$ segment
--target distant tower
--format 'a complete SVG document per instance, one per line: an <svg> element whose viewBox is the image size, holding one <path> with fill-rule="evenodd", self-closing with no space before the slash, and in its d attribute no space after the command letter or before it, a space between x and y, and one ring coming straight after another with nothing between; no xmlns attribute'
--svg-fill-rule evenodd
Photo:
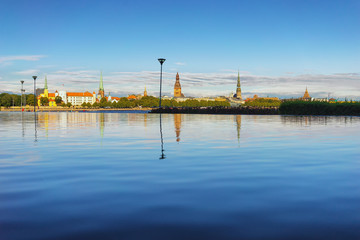
<svg viewBox="0 0 360 240"><path fill-rule="evenodd" d="M45 74L45 79L44 90L44 94L47 99L48 97L48 88L47 81L47 77Z"/></svg>
<svg viewBox="0 0 360 240"><path fill-rule="evenodd" d="M100 79L99 91L98 94L100 98L103 98L105 94L103 84L102 70L101 72Z"/></svg>
<svg viewBox="0 0 360 240"><path fill-rule="evenodd" d="M181 92L181 88L179 74L177 73L176 77L176 81L174 87L174 96L175 98L180 97L184 97L184 96Z"/></svg>
<svg viewBox="0 0 360 240"><path fill-rule="evenodd" d="M147 96L147 92L146 87L145 85L144 96L145 98Z"/></svg>
<svg viewBox="0 0 360 240"><path fill-rule="evenodd" d="M308 92L307 88L306 86L306 90L304 94L303 99L311 99L311 98Z"/></svg>
<svg viewBox="0 0 360 240"><path fill-rule="evenodd" d="M239 71L238 72L237 87L235 96L234 97L238 99L242 99L241 92L240 78Z"/></svg>

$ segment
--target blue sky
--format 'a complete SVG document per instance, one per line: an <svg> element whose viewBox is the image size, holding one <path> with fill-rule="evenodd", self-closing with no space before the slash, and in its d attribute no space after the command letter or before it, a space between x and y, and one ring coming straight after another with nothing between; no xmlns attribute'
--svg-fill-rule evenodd
<svg viewBox="0 0 360 240"><path fill-rule="evenodd" d="M145 84L151 94L158 95L158 74L160 66L156 59L161 56L167 59L164 65L164 89L167 94L171 94L177 70L179 72L184 94L188 96L201 96L226 95L235 91L237 70L240 70L244 95L298 96L308 87L311 95L321 97L325 96L329 93L335 97L349 96L357 99L360 94L360 1L283 0L243 1L107 1L32 1L2 0L0 12L0 92L7 91L19 92L19 80L25 80L26 88L31 92L32 74L40 75L38 83L41 87L47 73L50 91L65 89L69 91L97 91L100 71L103 70L105 91L118 96L142 92Z"/></svg>

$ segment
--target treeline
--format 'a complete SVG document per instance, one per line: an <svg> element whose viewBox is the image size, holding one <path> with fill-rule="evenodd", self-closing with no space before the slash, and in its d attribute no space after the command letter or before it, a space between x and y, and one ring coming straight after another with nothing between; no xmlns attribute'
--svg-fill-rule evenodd
<svg viewBox="0 0 360 240"><path fill-rule="evenodd" d="M360 116L360 102L350 102L334 103L314 101L290 101L286 102L283 102L280 106L279 110L280 114L299 115L345 115Z"/></svg>
<svg viewBox="0 0 360 240"><path fill-rule="evenodd" d="M0 96L0 106L6 107L15 106L21 106L21 95L5 93L1 93ZM28 95L24 95L24 97L23 101L24 101L23 105L25 104L33 106L34 104L34 95L32 94L26 94Z"/></svg>
<svg viewBox="0 0 360 240"><path fill-rule="evenodd" d="M123 108L146 107L159 107L159 99L155 97L151 96L147 96L137 100L129 100L125 97L120 98L119 102L107 102L106 98L102 98L99 103L97 101L93 104L87 103L83 103L81 107L94 108ZM166 99L167 100L162 100L162 107L202 107L231 106L228 102L219 101L191 100L190 99L182 102L178 102L174 100L170 100Z"/></svg>
<svg viewBox="0 0 360 240"><path fill-rule="evenodd" d="M281 103L281 101L279 100L267 99L261 98L257 98L259 99L249 100L251 101L246 101L244 105L246 106L257 107L279 107Z"/></svg>

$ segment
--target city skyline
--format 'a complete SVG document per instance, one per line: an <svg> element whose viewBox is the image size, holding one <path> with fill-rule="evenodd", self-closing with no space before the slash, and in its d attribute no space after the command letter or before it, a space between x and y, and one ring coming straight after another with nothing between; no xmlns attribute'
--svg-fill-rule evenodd
<svg viewBox="0 0 360 240"><path fill-rule="evenodd" d="M25 93L32 93L32 75L38 75L37 85L42 86L46 74L50 90L92 91L98 88L99 71L103 71L105 90L110 89L111 95L120 96L135 93L141 93L146 85L149 95L158 96L159 74L160 67L157 58L162 57L167 59L163 67L163 93L172 96L175 73L181 73L181 86L185 95L194 97L228 95L235 92L238 68L240 71L243 97L250 97L255 94L285 98L302 96L306 86L313 97L327 97L329 93L331 97L359 99L360 87L360 47L358 43L360 39L360 30L356 27L360 20L360 3L356 1L221 1L199 1L192 3L186 1L166 3L155 1L134 1L126 2L108 1L104 2L96 1L57 2L53 1L5 1L0 12L0 20L5 23L0 28L3 36L0 40L0 92L20 93L20 81L24 80Z"/></svg>

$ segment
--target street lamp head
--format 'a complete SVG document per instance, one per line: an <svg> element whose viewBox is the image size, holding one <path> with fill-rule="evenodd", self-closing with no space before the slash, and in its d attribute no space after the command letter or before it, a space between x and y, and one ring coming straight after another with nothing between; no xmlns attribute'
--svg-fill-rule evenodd
<svg viewBox="0 0 360 240"><path fill-rule="evenodd" d="M20 81L22 85L24 82L23 80Z"/></svg>
<svg viewBox="0 0 360 240"><path fill-rule="evenodd" d="M166 59L162 58L159 58L158 61L159 61L161 65L165 62Z"/></svg>
<svg viewBox="0 0 360 240"><path fill-rule="evenodd" d="M32 76L34 80L34 82L37 78L37 76Z"/></svg>

